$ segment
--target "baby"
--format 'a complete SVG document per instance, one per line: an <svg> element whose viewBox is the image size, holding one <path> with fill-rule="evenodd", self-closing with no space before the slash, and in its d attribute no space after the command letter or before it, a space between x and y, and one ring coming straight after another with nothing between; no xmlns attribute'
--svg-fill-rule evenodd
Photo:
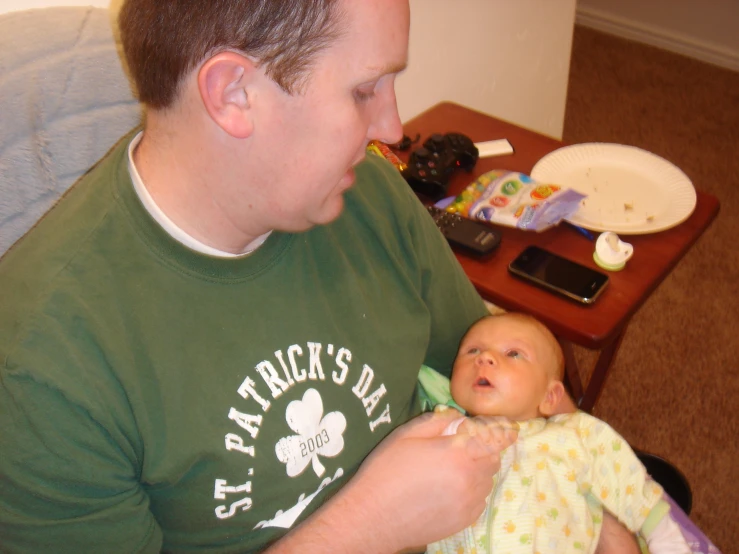
<svg viewBox="0 0 739 554"><path fill-rule="evenodd" d="M564 358L559 344L550 331L536 319L520 313L508 313L482 318L472 326L463 338L452 371L451 398L438 397L440 375L425 367L418 378L422 388L436 403L459 405L469 416L503 416L519 424L518 441L501 453L501 468L484 512L474 525L447 539L427 546L428 554L536 552L593 552L597 546L604 509L612 513L626 526L645 540L650 552L691 553L690 549L669 513L669 505L662 499L663 489L648 477L645 469L624 439L605 423L583 412L553 415L565 392L563 384ZM451 424L448 433L465 432L461 418Z"/></svg>

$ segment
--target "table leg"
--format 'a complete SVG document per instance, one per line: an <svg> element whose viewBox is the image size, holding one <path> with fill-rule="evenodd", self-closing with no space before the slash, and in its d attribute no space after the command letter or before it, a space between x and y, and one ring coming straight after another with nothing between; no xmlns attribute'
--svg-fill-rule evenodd
<svg viewBox="0 0 739 554"><path fill-rule="evenodd" d="M565 358L565 371L567 380L576 403L581 410L590 413L598 399L615 356L619 348L625 332L625 327L615 338L601 350L590 378L585 388L583 384L572 346L569 341L560 340Z"/></svg>

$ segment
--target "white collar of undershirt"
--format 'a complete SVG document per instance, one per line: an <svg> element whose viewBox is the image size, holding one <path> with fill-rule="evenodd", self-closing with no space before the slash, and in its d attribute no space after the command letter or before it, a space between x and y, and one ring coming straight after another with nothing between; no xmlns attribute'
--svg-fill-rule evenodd
<svg viewBox="0 0 739 554"><path fill-rule="evenodd" d="M187 233L174 223L158 206L150 195L137 170L133 158L133 153L143 136L143 130L134 137L128 148L128 167L135 191L145 208L155 221L170 235L176 240L192 250L208 255L227 258L246 256L261 246L270 234L271 230L258 237L246 246L242 253L236 254L216 249L201 242Z"/></svg>

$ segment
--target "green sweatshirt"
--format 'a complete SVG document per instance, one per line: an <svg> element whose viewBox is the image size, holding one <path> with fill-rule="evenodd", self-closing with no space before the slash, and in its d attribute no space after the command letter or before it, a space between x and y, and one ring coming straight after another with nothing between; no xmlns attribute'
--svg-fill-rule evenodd
<svg viewBox="0 0 739 554"><path fill-rule="evenodd" d="M393 429L421 411L415 390L419 365L450 369L461 334L486 310L429 216L390 163L372 156L357 168L357 183L346 195L346 211L334 222L297 235L274 232L251 256L235 259L214 258L191 251L166 234L149 215L135 194L127 168L128 137L85 177L0 262L0 552L243 552L261 549L299 523L347 481L373 447Z"/></svg>

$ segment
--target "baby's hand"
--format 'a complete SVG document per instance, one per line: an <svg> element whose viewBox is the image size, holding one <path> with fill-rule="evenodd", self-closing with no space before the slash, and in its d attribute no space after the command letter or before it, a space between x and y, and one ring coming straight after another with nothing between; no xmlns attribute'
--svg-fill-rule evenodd
<svg viewBox="0 0 739 554"><path fill-rule="evenodd" d="M517 423L509 420L501 416L476 416L471 418L467 418L462 422L457 430L457 434L464 433L471 437L476 437L479 442L498 451L501 451L517 440L519 426Z"/></svg>

